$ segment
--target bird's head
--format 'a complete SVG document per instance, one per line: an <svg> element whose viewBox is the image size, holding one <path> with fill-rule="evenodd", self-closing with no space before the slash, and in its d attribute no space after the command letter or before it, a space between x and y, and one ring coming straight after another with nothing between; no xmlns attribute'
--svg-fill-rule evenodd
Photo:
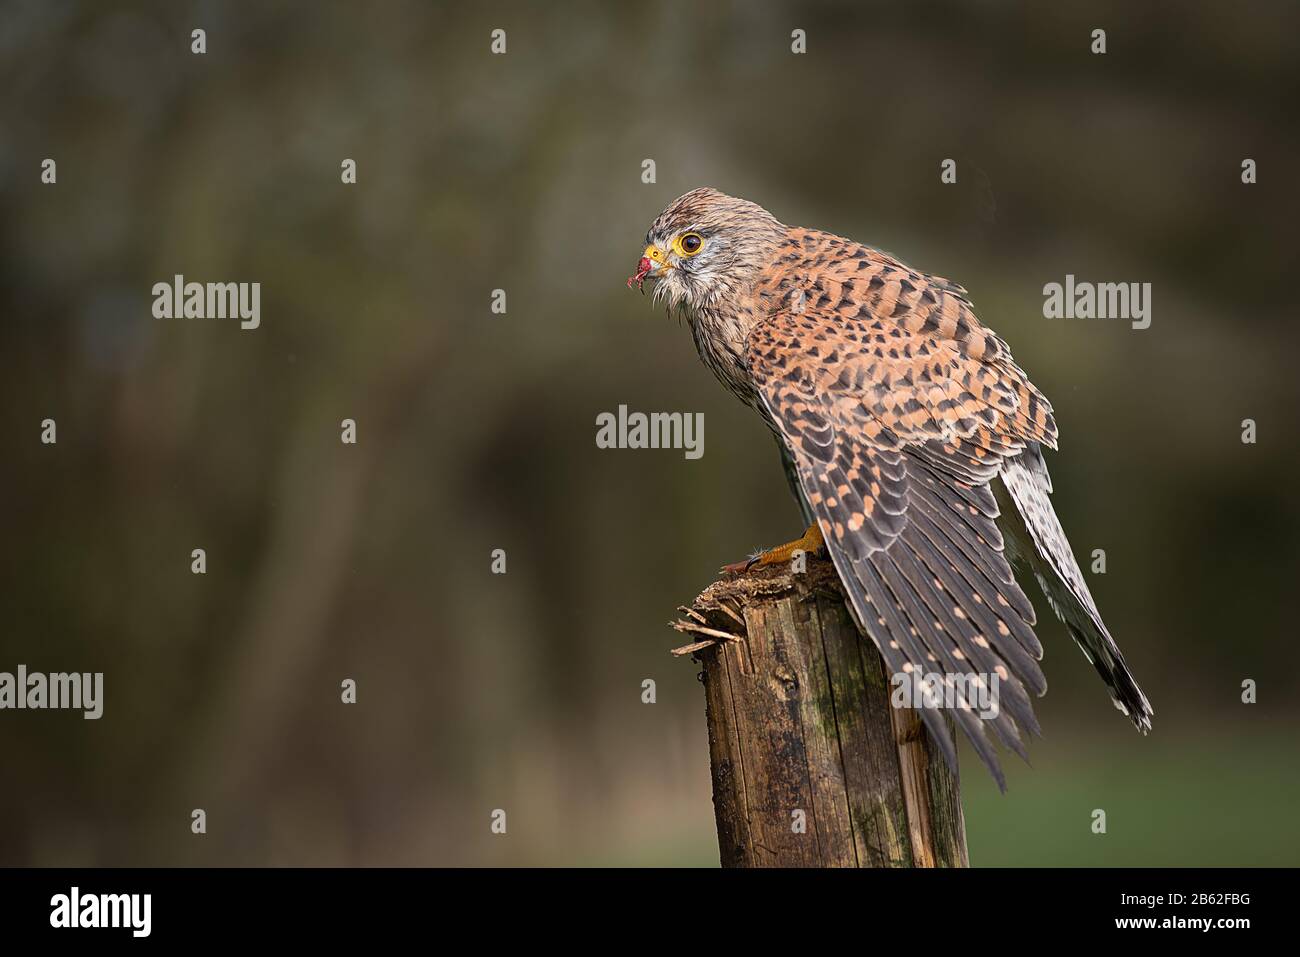
<svg viewBox="0 0 1300 957"><path fill-rule="evenodd" d="M641 288L646 279L654 280L654 301L666 300L671 307L680 307L689 311L722 306L733 296L747 290L771 262L787 228L759 205L704 187L690 191L672 202L656 219L646 235L646 245L635 273L627 282Z"/></svg>

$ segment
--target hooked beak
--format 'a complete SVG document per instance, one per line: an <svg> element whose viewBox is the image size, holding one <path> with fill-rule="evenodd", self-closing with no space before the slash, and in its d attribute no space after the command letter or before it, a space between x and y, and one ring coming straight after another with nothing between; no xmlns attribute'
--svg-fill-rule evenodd
<svg viewBox="0 0 1300 957"><path fill-rule="evenodd" d="M648 277L658 278L661 272L673 268L665 252L656 245L652 244L646 247L641 258L638 263L637 271L627 280L627 284L630 289L634 282L639 290L643 290L644 280Z"/></svg>

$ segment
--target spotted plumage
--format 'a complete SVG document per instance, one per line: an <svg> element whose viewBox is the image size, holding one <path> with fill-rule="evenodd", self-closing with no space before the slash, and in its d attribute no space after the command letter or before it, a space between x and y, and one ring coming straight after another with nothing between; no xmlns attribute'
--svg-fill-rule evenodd
<svg viewBox="0 0 1300 957"><path fill-rule="evenodd" d="M801 508L817 523L861 629L873 640L892 673L996 676L1000 701L997 715L980 717L975 696L947 677L957 705L950 711L1001 785L1005 782L989 734L1024 757L1021 730L1039 732L1029 697L1046 692L1034 610L1012 572L1011 560L1033 572L1057 613L1110 689L1115 704L1144 732L1153 713L1103 622L1053 510L1042 449L1058 445L1052 406L1016 364L1006 343L979 322L964 288L918 272L883 252L822 231L785 226L758 205L703 188L678 198L653 223L635 281L654 280L654 298L685 314L701 357L726 387L763 417L780 442ZM922 708L922 718L954 767L955 748L940 711Z"/></svg>

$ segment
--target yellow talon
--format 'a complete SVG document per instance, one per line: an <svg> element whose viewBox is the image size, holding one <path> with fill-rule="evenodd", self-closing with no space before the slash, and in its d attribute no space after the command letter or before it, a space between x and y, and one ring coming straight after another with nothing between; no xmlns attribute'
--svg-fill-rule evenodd
<svg viewBox="0 0 1300 957"><path fill-rule="evenodd" d="M824 540L819 524L813 523L805 532L801 538L783 545L764 551L749 559L724 566L723 572L734 574L741 573L755 566L762 566L785 563L793 559L795 553L801 551L808 554L814 554L824 547Z"/></svg>

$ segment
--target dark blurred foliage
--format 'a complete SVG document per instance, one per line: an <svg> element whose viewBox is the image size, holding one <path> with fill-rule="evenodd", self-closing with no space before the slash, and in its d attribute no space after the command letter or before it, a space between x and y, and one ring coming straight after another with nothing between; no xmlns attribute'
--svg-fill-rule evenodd
<svg viewBox="0 0 1300 957"><path fill-rule="evenodd" d="M700 688L664 623L729 560L800 531L767 431L699 365L687 333L624 286L649 221L677 194L704 183L759 201L787 222L833 229L960 282L1056 407L1063 451L1051 457L1058 509L1081 557L1104 547L1109 572L1091 578L1099 603L1157 710L1153 735L1137 736L1039 601L1050 689L1030 770L1012 759L1006 797L967 760L967 820L975 863L1300 863L1297 679L1296 196L1299 8L1294 4L725 4L664 2L631 4L5 3L0 18L0 270L4 536L0 669L105 671L105 718L46 712L0 712L0 863L137 864L716 863ZM179 273L200 281L261 281L262 327L151 318L151 285ZM1153 325L1042 319L1042 286L1069 273L1086 280L1153 282ZM705 455L596 449L594 417L618 407L705 412ZM508 30L508 54L489 55L489 31ZM1109 834L1089 833L1091 809L1108 809ZM359 681L358 705L339 703L342 678ZM209 834L189 834L193 807L207 809ZM58 420L58 445L38 443L44 417ZM43 158L58 160L58 185L39 184ZM507 549L508 574L489 574L489 552ZM1088 52L1093 27L1108 30L1108 54ZM489 833L492 809L508 810L509 834ZM208 54L190 55L192 28L207 29ZM492 289L508 291L508 315L488 312ZM358 161L358 185L340 184L342 158ZM958 184L940 184L939 162L958 160ZM194 547L208 550L207 576L189 573ZM1240 704L1243 679L1259 681L1259 704ZM359 422L355 448L338 441L345 417ZM1244 157L1259 162L1258 185L1239 182ZM808 31L808 54L790 54L793 28ZM1240 442L1242 419L1258 421L1258 444ZM656 160L658 183L641 184L642 159ZM656 679L658 703L641 703L643 679Z"/></svg>

